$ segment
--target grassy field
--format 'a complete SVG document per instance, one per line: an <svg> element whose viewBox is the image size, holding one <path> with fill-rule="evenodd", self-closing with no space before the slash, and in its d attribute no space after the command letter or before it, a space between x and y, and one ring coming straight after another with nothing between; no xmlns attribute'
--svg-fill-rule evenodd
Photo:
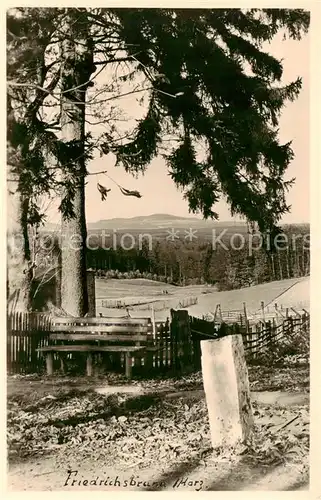
<svg viewBox="0 0 321 500"><path fill-rule="evenodd" d="M96 278L96 289L97 313L115 316L124 314L124 309L105 308L101 306L102 299L122 300L125 305L132 306L129 313L133 316L151 316L151 304L154 304L156 319L162 321L168 317L170 308L180 308L179 304L188 298L197 298L197 304L193 305L188 308L191 315L200 317L210 312L214 312L217 304L221 305L222 310L243 310L243 305L245 301L248 313L260 310L262 300L267 305L277 301L279 306L290 307L301 307L303 303L305 308L309 308L309 277L272 282L237 290L219 292L213 287L206 285L197 285L181 287L143 279L132 280L116 279L107 280ZM167 293L163 294L166 289Z"/></svg>
<svg viewBox="0 0 321 500"><path fill-rule="evenodd" d="M96 298L121 298L125 296L140 297L159 297L165 289L170 295L181 295L195 293L199 294L206 290L214 289L208 285L191 285L187 287L181 287L165 283L144 279L111 279L107 280L98 278L96 280Z"/></svg>

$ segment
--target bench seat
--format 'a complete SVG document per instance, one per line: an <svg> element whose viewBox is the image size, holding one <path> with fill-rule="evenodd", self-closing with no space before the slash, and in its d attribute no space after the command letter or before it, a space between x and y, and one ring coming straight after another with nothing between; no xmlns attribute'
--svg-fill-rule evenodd
<svg viewBox="0 0 321 500"><path fill-rule="evenodd" d="M57 345L51 345L37 349L40 352L46 353L46 357L47 375L53 375L53 353L74 352L83 352L87 353L87 375L92 375L92 353L104 352L125 353L126 376L130 379L132 367L131 363L133 355L137 356L139 360L145 352L151 353L156 352L158 348L154 345L154 341L152 325L149 318L89 318L60 317L52 319L51 332L49 336L50 341L61 341L76 342L71 344ZM123 345L111 345L109 344L121 343ZM97 345L92 343L97 341Z"/></svg>
<svg viewBox="0 0 321 500"><path fill-rule="evenodd" d="M59 352L88 352L86 351L95 352L130 352L128 353L149 350L153 351L158 348L151 346L152 347L144 346L97 346L82 344L78 344L80 345L74 344L76 345L67 345L47 346L37 349L37 351L42 352L48 352L52 351Z"/></svg>
<svg viewBox="0 0 321 500"><path fill-rule="evenodd" d="M122 342L146 342L146 335L137 335L133 338L132 336L128 335L114 335L102 333L96 333L92 334L84 333L51 333L49 336L50 340L61 340L68 341L66 340L75 341L89 341ZM150 335L150 341L152 338Z"/></svg>

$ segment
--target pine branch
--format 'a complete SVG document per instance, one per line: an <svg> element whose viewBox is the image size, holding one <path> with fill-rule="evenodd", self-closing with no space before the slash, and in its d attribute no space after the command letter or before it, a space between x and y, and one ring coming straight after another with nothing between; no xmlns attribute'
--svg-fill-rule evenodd
<svg viewBox="0 0 321 500"><path fill-rule="evenodd" d="M139 62L136 58L135 56L141 53L143 51L139 51L134 54L131 54L122 58L117 58L108 60L100 61L95 61L94 63L97 67L97 65L114 63L117 62L127 62L131 60L131 59L135 59L138 63Z"/></svg>
<svg viewBox="0 0 321 500"><path fill-rule="evenodd" d="M50 95L59 102L60 102L59 98L55 96L53 92L43 87L37 85L33 83L21 83L9 80L8 82L7 80L7 85L12 87L25 88L30 88L41 91L42 92L48 94L46 95Z"/></svg>
<svg viewBox="0 0 321 500"><path fill-rule="evenodd" d="M107 173L107 170L102 170L104 171L92 172L87 172L87 176L94 175L104 174Z"/></svg>
<svg viewBox="0 0 321 500"><path fill-rule="evenodd" d="M35 116L39 110L39 109L43 103L44 100L48 94L52 95L52 93L59 81L60 77L60 73L58 70L48 85L48 86L43 89L45 90L36 89L38 90L37 95L33 102L28 106L26 113L26 117L28 117Z"/></svg>
<svg viewBox="0 0 321 500"><path fill-rule="evenodd" d="M80 88L89 86L98 76L104 69L106 65L105 63L104 67L94 74L92 78L91 78L85 82L79 85L63 91L62 90L61 94L64 94L72 92L72 91L80 89ZM94 64L96 65L95 62Z"/></svg>
<svg viewBox="0 0 321 500"><path fill-rule="evenodd" d="M49 278L48 279L44 281L45 276L49 274L52 270L54 270L56 266L48 269L44 274L33 295L33 299L35 298L41 286L47 283L52 279L58 276L59 270L56 271L54 275L49 276Z"/></svg>

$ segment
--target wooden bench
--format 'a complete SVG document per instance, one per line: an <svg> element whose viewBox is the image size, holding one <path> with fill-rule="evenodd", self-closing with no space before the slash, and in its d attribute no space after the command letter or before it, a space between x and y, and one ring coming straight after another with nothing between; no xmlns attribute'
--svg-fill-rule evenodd
<svg viewBox="0 0 321 500"><path fill-rule="evenodd" d="M133 355L140 357L147 352L151 353L156 351L157 347L154 344L154 340L152 324L150 318L84 318L60 317L52 319L51 332L49 336L50 341L65 341L72 342L72 344L50 345L37 349L40 352L46 353L46 367L48 376L53 374L53 356L54 352L61 353L82 352L87 353L86 367L87 375L91 377L93 370L93 353L112 352L125 353L125 370L127 378L131 378L132 370L132 359Z"/></svg>

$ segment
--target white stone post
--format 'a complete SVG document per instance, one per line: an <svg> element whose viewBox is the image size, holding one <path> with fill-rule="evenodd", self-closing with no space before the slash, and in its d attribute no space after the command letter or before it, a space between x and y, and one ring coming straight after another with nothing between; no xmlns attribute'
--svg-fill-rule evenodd
<svg viewBox="0 0 321 500"><path fill-rule="evenodd" d="M250 435L254 425L250 397L248 374L245 360L243 344L241 335L229 335L218 339L201 341L203 381L210 423L211 440L213 448L226 445L234 445L247 439Z"/></svg>

